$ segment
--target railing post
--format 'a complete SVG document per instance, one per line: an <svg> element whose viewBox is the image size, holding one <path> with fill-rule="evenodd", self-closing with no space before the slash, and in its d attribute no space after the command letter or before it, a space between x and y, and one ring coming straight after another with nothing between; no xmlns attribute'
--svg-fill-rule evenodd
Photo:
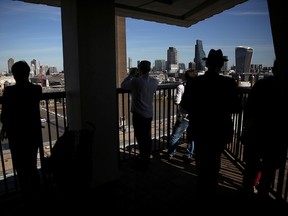
<svg viewBox="0 0 288 216"><path fill-rule="evenodd" d="M167 145L168 145L170 138L170 134L171 118L171 98L172 100L171 94L172 96L171 91L174 89L169 88L168 91L167 102L168 100L167 107L168 105L167 110L167 115L169 119L167 119Z"/></svg>

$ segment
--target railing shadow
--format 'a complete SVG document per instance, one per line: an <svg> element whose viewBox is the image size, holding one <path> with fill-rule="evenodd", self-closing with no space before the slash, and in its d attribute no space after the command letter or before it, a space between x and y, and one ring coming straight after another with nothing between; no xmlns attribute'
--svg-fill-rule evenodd
<svg viewBox="0 0 288 216"><path fill-rule="evenodd" d="M175 96L177 84L172 85L160 85L154 96L153 105L154 103L154 114L152 124L153 154L156 155L167 149L168 142L174 124L176 119L176 113L177 109L173 102ZM43 165L43 157L51 155L51 150L56 141L64 132L67 125L66 120L66 97L65 92L54 92L50 93L44 93L41 103L43 117L46 119L46 124L43 130L43 146L39 153L39 170ZM121 89L117 89L119 129L119 165L124 164L134 159L138 154L138 147L134 136L131 113L130 111L131 97L129 91ZM243 146L241 139L243 112L239 114L235 114L232 118L234 123L234 137L233 142L228 145L225 152L227 157L237 169L223 165L222 172L237 172L237 175L231 175L222 179L225 185L233 187L240 186L238 173L241 175L245 165L243 161ZM9 151L7 143L2 143L0 151L1 155L0 178L0 195L8 195L18 190L16 177L11 160L11 156L9 159ZM288 183L287 179L288 173L288 162L276 173L275 182L271 189L271 193L275 199L281 199L288 203L287 190L288 192ZM242 101L244 107L250 88L239 88L239 94ZM185 144L185 133L181 141ZM0 96L0 104L3 102ZM175 166L177 168L177 160ZM236 183L234 178L237 179Z"/></svg>

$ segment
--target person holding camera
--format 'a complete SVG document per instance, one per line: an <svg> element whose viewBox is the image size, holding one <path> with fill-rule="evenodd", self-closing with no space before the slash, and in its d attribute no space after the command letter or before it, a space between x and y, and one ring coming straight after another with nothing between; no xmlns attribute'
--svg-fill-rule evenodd
<svg viewBox="0 0 288 216"><path fill-rule="evenodd" d="M134 168L141 170L145 170L149 167L150 163L150 159L152 148L151 128L153 113L153 97L158 87L158 81L154 78L148 75L151 69L151 65L150 61L144 60L138 64L138 70L134 69L130 71L129 75L125 78L121 84L121 87L131 91L132 96L131 111L133 115L132 120L134 129L134 133L139 146L139 157L135 164Z"/></svg>

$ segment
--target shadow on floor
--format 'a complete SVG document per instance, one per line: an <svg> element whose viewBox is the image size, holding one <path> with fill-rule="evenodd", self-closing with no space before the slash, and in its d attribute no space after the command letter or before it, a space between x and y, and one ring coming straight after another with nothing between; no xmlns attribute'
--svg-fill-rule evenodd
<svg viewBox="0 0 288 216"><path fill-rule="evenodd" d="M119 214L132 215L164 214L167 215L194 214L194 212L200 214L215 214L220 213L223 215L242 215L254 212L258 214L262 212L266 214L268 210L283 215L287 215L287 204L279 203L274 200L260 201L254 198L243 197L241 193L241 188L242 174L223 153L222 160L218 192L213 198L210 194L205 194L205 199L201 200L195 195L196 187L196 180L197 176L194 161L187 163L183 161L181 153L178 153L173 161L169 161L164 157L165 151L161 151L153 155L152 163L147 171L138 171L131 168L131 162L126 162L120 165L121 176L113 181L87 191L76 191L77 185L64 193L55 189L47 190L39 198L35 204L29 203L24 206L21 202L13 206L5 205L5 213L10 215L16 213L21 213L26 212L33 215L33 212L39 216L39 210L45 214L54 214L81 213L81 215L98 213L101 214L110 214L115 213ZM32 210L35 205L37 210Z"/></svg>

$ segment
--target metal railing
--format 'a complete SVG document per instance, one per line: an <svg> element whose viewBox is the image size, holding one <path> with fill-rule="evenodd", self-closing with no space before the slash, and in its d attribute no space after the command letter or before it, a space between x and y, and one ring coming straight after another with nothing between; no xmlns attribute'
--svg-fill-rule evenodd
<svg viewBox="0 0 288 216"><path fill-rule="evenodd" d="M47 92L42 94L40 105L41 119L46 120L42 122L42 135L43 145L39 148L38 157L38 167L44 169L43 163L44 164L45 157L47 157L51 154L51 150L53 146L56 141L64 132L67 124L66 113L66 92ZM1 159L0 172L0 195L6 195L17 192L19 189L18 183L13 165L9 147L8 140L7 139L1 142L3 143L0 146L0 155ZM0 98L0 103L2 106L2 95Z"/></svg>
<svg viewBox="0 0 288 216"><path fill-rule="evenodd" d="M158 151L167 148L168 142L172 128L175 122L177 109L176 105L174 105L173 101L176 94L175 90L177 85L173 85L163 85L159 86L157 91L154 95L153 104L154 109L154 113L152 123L152 151ZM119 139L120 140L119 147L120 161L128 160L134 157L138 154L138 146L134 136L134 132L132 124L132 116L130 110L131 98L131 94L126 90L117 88L118 98Z"/></svg>
<svg viewBox="0 0 288 216"><path fill-rule="evenodd" d="M157 92L154 95L153 103L154 111L152 126L153 151L159 151L167 148L168 143L176 118L177 108L173 102L176 92L177 84L159 85ZM43 162L43 157L50 155L52 147L56 141L64 132L67 126L66 117L66 97L65 92L52 92L50 93L44 93L41 102L41 117L46 119L46 124L42 131L43 137L43 147L39 152L39 168L41 168L41 162ZM117 93L119 128L119 163L135 158L138 154L138 146L134 136L132 121L132 116L130 111L131 99L130 91L118 88ZM0 152L1 156L0 177L0 196L12 193L18 190L17 183L8 145L5 141L1 146ZM240 140L242 128L243 111L238 114L234 114L232 117L234 124L234 137L233 142L227 145L225 152L239 169L243 171L245 166L243 159L243 145ZM282 168L275 174L275 181L271 190L276 199L283 200L288 203L288 183L287 179L288 173L288 163L282 165ZM239 87L239 93L244 107L250 88L243 88ZM2 104L2 99L0 96L0 104ZM182 139L185 141L185 134Z"/></svg>

